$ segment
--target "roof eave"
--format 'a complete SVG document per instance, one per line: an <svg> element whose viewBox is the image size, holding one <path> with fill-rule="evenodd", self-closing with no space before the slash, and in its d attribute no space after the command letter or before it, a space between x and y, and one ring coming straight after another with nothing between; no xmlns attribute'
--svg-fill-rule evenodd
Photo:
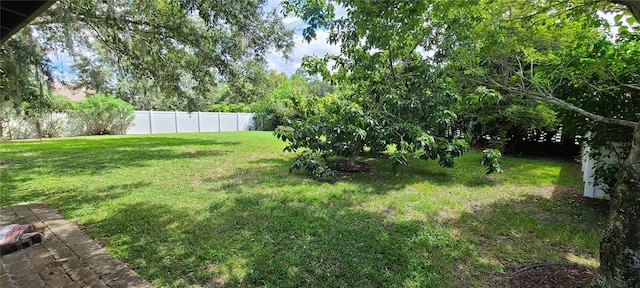
<svg viewBox="0 0 640 288"><path fill-rule="evenodd" d="M47 2L42 2L41 6L37 9L32 12L29 16L24 19L17 25L10 29L9 32L2 36L0 40L0 44L4 44L8 39L30 23L37 17L58 1L45 1Z"/></svg>

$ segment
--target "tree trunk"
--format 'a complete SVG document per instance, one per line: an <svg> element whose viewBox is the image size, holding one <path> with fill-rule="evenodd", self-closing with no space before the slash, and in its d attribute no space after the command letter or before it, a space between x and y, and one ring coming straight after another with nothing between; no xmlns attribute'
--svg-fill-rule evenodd
<svg viewBox="0 0 640 288"><path fill-rule="evenodd" d="M631 151L620 172L614 195L612 195L609 221L609 225L600 244L600 267L591 284L592 287L640 287L640 123L638 123L634 131Z"/></svg>
<svg viewBox="0 0 640 288"><path fill-rule="evenodd" d="M611 2L617 4L625 5L638 21L640 21L640 1L636 0L608 0Z"/></svg>
<svg viewBox="0 0 640 288"><path fill-rule="evenodd" d="M359 155L359 154L362 150L364 145L363 141L358 141L352 152L352 154L348 157L346 165L348 166L346 167L353 167L355 164Z"/></svg>

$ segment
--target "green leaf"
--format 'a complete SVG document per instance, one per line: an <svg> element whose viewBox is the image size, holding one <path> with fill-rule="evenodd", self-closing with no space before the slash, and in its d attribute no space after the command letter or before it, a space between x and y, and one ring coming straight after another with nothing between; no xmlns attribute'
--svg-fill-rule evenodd
<svg viewBox="0 0 640 288"><path fill-rule="evenodd" d="M629 25L634 25L637 21L635 17L628 17L627 16L626 21Z"/></svg>
<svg viewBox="0 0 640 288"><path fill-rule="evenodd" d="M625 14L618 14L614 16L614 22L620 22L622 19L624 15Z"/></svg>
<svg viewBox="0 0 640 288"><path fill-rule="evenodd" d="M618 33L621 34L628 33L629 31L629 27L627 26L622 26L618 27Z"/></svg>

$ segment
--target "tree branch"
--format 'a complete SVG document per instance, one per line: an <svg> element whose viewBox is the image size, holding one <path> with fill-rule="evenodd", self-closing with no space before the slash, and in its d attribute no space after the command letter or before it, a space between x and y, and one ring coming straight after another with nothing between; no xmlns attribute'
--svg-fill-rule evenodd
<svg viewBox="0 0 640 288"><path fill-rule="evenodd" d="M397 83L397 78L395 73L395 69L393 65L394 60L393 57L392 51L393 50L389 49L389 64L388 62L389 68L393 79L394 85L396 81Z"/></svg>
<svg viewBox="0 0 640 288"><path fill-rule="evenodd" d="M546 8L540 10L533 13L517 17L510 18L509 20L519 20L530 19L538 15L553 11L554 13L550 15L549 14L547 18L551 17L555 17L572 11L576 9L588 7L594 5L602 0L593 0L573 6L563 10L558 10L556 5L547 5ZM521 8L522 9L526 8L523 5ZM526 1L522 3L528 3ZM564 1L558 1L561 2L566 2ZM538 20L537 22L542 20ZM610 0L613 1L615 0ZM633 1L635 0L630 0Z"/></svg>
<svg viewBox="0 0 640 288"><path fill-rule="evenodd" d="M633 15L634 16L636 20L640 21L640 1L636 0L609 0L609 2L616 4L623 5L627 7Z"/></svg>
<svg viewBox="0 0 640 288"><path fill-rule="evenodd" d="M632 84L622 82L615 76L613 72L609 70L610 74L612 75L612 79L621 86L623 87L632 88L630 89L640 90L640 86Z"/></svg>
<svg viewBox="0 0 640 288"><path fill-rule="evenodd" d="M617 125L634 128L639 124L635 122L622 119L619 119L606 117L592 113L556 97L552 96L551 91L535 81L523 77L535 86L539 92L534 92L507 86L497 82L493 79L489 78L490 84L505 90L524 97L536 100L541 100L557 106L564 109L575 112L595 121L604 123Z"/></svg>

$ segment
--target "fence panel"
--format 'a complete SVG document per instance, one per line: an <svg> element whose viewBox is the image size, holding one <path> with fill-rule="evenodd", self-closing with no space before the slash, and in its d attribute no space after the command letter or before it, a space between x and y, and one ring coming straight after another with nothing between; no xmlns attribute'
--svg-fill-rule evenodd
<svg viewBox="0 0 640 288"><path fill-rule="evenodd" d="M150 119L152 111L134 111L134 120L131 126L127 130L127 134L147 134L152 133Z"/></svg>
<svg viewBox="0 0 640 288"><path fill-rule="evenodd" d="M239 131L238 122L238 114L236 113L220 113L220 131Z"/></svg>
<svg viewBox="0 0 640 288"><path fill-rule="evenodd" d="M238 127L240 131L245 131L253 129L255 129L254 121L254 114L252 113L238 113Z"/></svg>
<svg viewBox="0 0 640 288"><path fill-rule="evenodd" d="M198 124L199 122L198 116L198 112L189 113L187 112L176 112L177 122L177 132L200 132L199 129L200 128Z"/></svg>
<svg viewBox="0 0 640 288"><path fill-rule="evenodd" d="M176 121L176 112L160 111L153 111L151 119L152 123L152 133L173 133L177 132Z"/></svg>
<svg viewBox="0 0 640 288"><path fill-rule="evenodd" d="M600 167L611 165L621 162L623 160L618 159L617 155L623 155L622 144L614 143L613 148L614 151L601 148L599 152L602 155L596 159L590 157L591 147L584 145L582 152L582 165L584 188L584 196L586 197L604 199L610 199L610 195L605 192L609 187L608 184L600 183L600 185L596 185L595 180L595 170Z"/></svg>
<svg viewBox="0 0 640 288"><path fill-rule="evenodd" d="M207 132L230 131L246 131L254 128L254 113L234 113L212 112L194 112L190 113L186 112L162 111L135 111L135 118L132 125L127 131L128 134L170 133L183 132Z"/></svg>
<svg viewBox="0 0 640 288"><path fill-rule="evenodd" d="M219 117L219 113L209 112L201 112L200 115L200 123L201 127L200 131L203 132L216 132L220 131Z"/></svg>

